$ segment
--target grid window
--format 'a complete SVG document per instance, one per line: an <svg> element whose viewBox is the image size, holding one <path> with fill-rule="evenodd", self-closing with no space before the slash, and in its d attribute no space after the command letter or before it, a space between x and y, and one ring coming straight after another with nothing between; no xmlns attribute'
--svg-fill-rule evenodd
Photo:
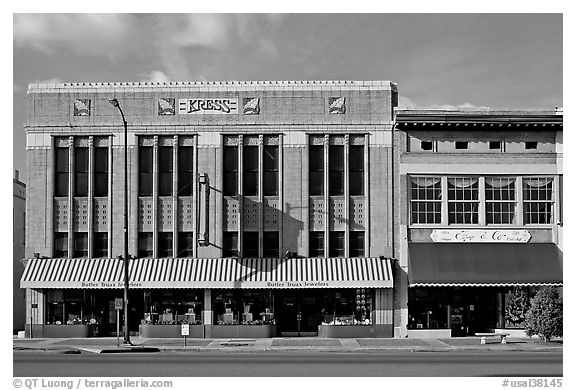
<svg viewBox="0 0 576 390"><path fill-rule="evenodd" d="M309 257L324 257L324 232L312 231L310 232L309 249Z"/></svg>
<svg viewBox="0 0 576 390"><path fill-rule="evenodd" d="M553 198L553 178L543 178L523 178L523 194L524 224L550 224L552 220Z"/></svg>
<svg viewBox="0 0 576 390"><path fill-rule="evenodd" d="M351 196L358 195L364 195L364 146L353 145L349 147L349 190Z"/></svg>
<svg viewBox="0 0 576 390"><path fill-rule="evenodd" d="M108 196L108 147L96 147L94 150L94 196Z"/></svg>
<svg viewBox="0 0 576 390"><path fill-rule="evenodd" d="M364 249L365 245L365 232L362 231L358 232L350 232L350 257L363 257L365 253Z"/></svg>
<svg viewBox="0 0 576 390"><path fill-rule="evenodd" d="M309 148L309 167L310 171L309 180L309 190L311 196L324 195L324 146L312 146L312 144Z"/></svg>
<svg viewBox="0 0 576 390"><path fill-rule="evenodd" d="M173 188L173 148L164 146L158 148L158 169L159 173L158 177L159 183L158 196L171 196Z"/></svg>
<svg viewBox="0 0 576 390"><path fill-rule="evenodd" d="M172 232L159 232L158 235L158 258L168 258L173 256L173 236Z"/></svg>
<svg viewBox="0 0 576 390"><path fill-rule="evenodd" d="M53 258L64 258L68 257L68 233L55 232L54 235Z"/></svg>
<svg viewBox="0 0 576 390"><path fill-rule="evenodd" d="M344 257L345 255L344 232L337 232L333 231L329 233L329 257Z"/></svg>
<svg viewBox="0 0 576 390"><path fill-rule="evenodd" d="M263 258L279 258L279 231L274 231L272 232L263 232Z"/></svg>
<svg viewBox="0 0 576 390"><path fill-rule="evenodd" d="M471 178L461 177L459 178L448 178L448 220L450 224L478 224L478 208L479 204L478 197L478 178Z"/></svg>
<svg viewBox="0 0 576 390"><path fill-rule="evenodd" d="M226 196L234 196L238 194L238 147L234 146L226 146L223 151L224 167L224 175L223 194Z"/></svg>
<svg viewBox="0 0 576 390"><path fill-rule="evenodd" d="M441 223L442 204L442 198L441 179L438 177L411 177L411 216L413 224L437 224Z"/></svg>
<svg viewBox="0 0 576 390"><path fill-rule="evenodd" d="M344 195L344 146L330 146L329 153L329 194L332 196Z"/></svg>
<svg viewBox="0 0 576 390"><path fill-rule="evenodd" d="M153 237L152 233L146 232L139 232L138 235L138 258L148 258L153 257Z"/></svg>
<svg viewBox="0 0 576 390"><path fill-rule="evenodd" d="M515 178L509 177L486 177L485 180L486 217L486 224L513 224L515 221L516 202L515 193Z"/></svg>
<svg viewBox="0 0 576 390"><path fill-rule="evenodd" d="M180 146L178 149L178 196L192 196L193 180L193 146Z"/></svg>
<svg viewBox="0 0 576 390"><path fill-rule="evenodd" d="M55 196L68 196L69 172L69 148L56 148L55 155L55 163L56 169L55 176Z"/></svg>
<svg viewBox="0 0 576 390"><path fill-rule="evenodd" d="M104 258L108 257L108 234L104 232L95 232L93 235L93 252L92 254L94 258Z"/></svg>
<svg viewBox="0 0 576 390"><path fill-rule="evenodd" d="M226 258L227 257L238 257L238 232L223 232L223 251L222 256Z"/></svg>
<svg viewBox="0 0 576 390"><path fill-rule="evenodd" d="M258 195L258 161L259 153L258 146L244 146L243 153L243 195L248 196L254 196Z"/></svg>
<svg viewBox="0 0 576 390"><path fill-rule="evenodd" d="M88 233L83 233L75 232L73 238L74 236L74 253L73 258L84 258L88 257Z"/></svg>
<svg viewBox="0 0 576 390"><path fill-rule="evenodd" d="M264 173L264 191L263 195L268 196L273 196L278 195L278 146L264 146L264 159L263 163Z"/></svg>
<svg viewBox="0 0 576 390"><path fill-rule="evenodd" d="M88 195L88 158L89 160L88 148L76 148L74 151L74 169L75 173L74 190L74 196L81 196L83 197Z"/></svg>
<svg viewBox="0 0 576 390"><path fill-rule="evenodd" d="M152 196L153 184L153 147L139 147L139 158L138 162L139 174L139 196Z"/></svg>
<svg viewBox="0 0 576 390"><path fill-rule="evenodd" d="M195 244L194 239L194 232L178 232L178 252L176 257L180 258L183 257L193 257L193 249Z"/></svg>
<svg viewBox="0 0 576 390"><path fill-rule="evenodd" d="M259 236L258 232L243 232L243 238L242 249L244 258L255 258L259 257L259 245L258 240Z"/></svg>

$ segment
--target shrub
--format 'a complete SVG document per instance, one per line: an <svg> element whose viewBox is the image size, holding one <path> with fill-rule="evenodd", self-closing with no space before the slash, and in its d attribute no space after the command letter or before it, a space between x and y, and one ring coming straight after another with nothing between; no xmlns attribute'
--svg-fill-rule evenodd
<svg viewBox="0 0 576 390"><path fill-rule="evenodd" d="M506 326L515 327L524 327L525 317L529 307L529 302L528 295L524 289L520 287L515 287L514 289L506 293L505 304L505 310Z"/></svg>
<svg viewBox="0 0 576 390"><path fill-rule="evenodd" d="M543 287L534 297L531 301L530 307L526 315L525 327L527 336L537 335L546 342L550 341L552 337L562 337L563 333L563 304L557 288L553 287Z"/></svg>

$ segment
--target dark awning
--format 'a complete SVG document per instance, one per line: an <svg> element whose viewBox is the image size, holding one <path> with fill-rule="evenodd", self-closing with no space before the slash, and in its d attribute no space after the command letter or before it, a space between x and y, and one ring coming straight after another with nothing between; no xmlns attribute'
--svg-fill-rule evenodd
<svg viewBox="0 0 576 390"><path fill-rule="evenodd" d="M562 253L555 244L544 243L526 244L517 244L453 243L409 243L409 286L485 286L540 285L562 285L563 281L562 270Z"/></svg>

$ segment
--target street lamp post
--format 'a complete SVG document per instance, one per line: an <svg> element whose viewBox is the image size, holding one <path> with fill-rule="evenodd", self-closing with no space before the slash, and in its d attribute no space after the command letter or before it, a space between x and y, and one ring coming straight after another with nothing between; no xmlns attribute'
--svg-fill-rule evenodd
<svg viewBox="0 0 576 390"><path fill-rule="evenodd" d="M122 345L128 346L132 344L130 340L129 325L128 299L129 281L129 262L130 258L128 252L128 173L127 130L127 123L123 112L117 99L115 98L109 100L110 104L117 108L121 113L124 129L124 214L123 218L124 222L124 241L123 250L124 272L124 298L123 302L124 318L124 339Z"/></svg>

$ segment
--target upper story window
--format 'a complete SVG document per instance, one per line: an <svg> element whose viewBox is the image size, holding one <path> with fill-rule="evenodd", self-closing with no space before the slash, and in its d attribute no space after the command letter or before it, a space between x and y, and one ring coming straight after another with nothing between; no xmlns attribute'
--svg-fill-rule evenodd
<svg viewBox="0 0 576 390"><path fill-rule="evenodd" d="M364 146L353 145L349 147L349 190L351 196L358 195L364 195Z"/></svg>
<svg viewBox="0 0 576 390"><path fill-rule="evenodd" d="M108 147L96 147L94 150L94 196L108 196Z"/></svg>
<svg viewBox="0 0 576 390"><path fill-rule="evenodd" d="M489 141L489 149L492 150L501 150L502 144L502 142L500 141Z"/></svg>
<svg viewBox="0 0 576 390"><path fill-rule="evenodd" d="M331 145L329 149L329 195L333 196L344 195L344 146L340 145Z"/></svg>
<svg viewBox="0 0 576 390"><path fill-rule="evenodd" d="M176 257L193 257L193 249L195 244L194 237L194 232L178 232L178 252Z"/></svg>
<svg viewBox="0 0 576 390"><path fill-rule="evenodd" d="M172 232L158 232L158 258L168 258L173 256L173 236Z"/></svg>
<svg viewBox="0 0 576 390"><path fill-rule="evenodd" d="M463 150L468 149L468 142L466 141L455 141L455 149L459 150Z"/></svg>
<svg viewBox="0 0 576 390"><path fill-rule="evenodd" d="M68 233L59 232L54 233L53 256L55 258L64 258L68 257Z"/></svg>
<svg viewBox="0 0 576 390"><path fill-rule="evenodd" d="M309 188L310 196L324 195L324 145L310 145L309 150Z"/></svg>
<svg viewBox="0 0 576 390"><path fill-rule="evenodd" d="M442 199L441 177L410 177L411 193L411 215L413 224L434 224L441 223Z"/></svg>
<svg viewBox="0 0 576 390"><path fill-rule="evenodd" d="M428 141L421 141L420 144L420 149L424 151L433 151L433 141L432 141L426 140Z"/></svg>
<svg viewBox="0 0 576 390"><path fill-rule="evenodd" d="M73 258L84 258L88 257L88 234L86 233L75 232L73 236L74 238L74 251Z"/></svg>
<svg viewBox="0 0 576 390"><path fill-rule="evenodd" d="M238 146L225 146L223 150L223 162L224 168L223 177L223 194L226 196L234 196L238 194Z"/></svg>
<svg viewBox="0 0 576 390"><path fill-rule="evenodd" d="M193 146L179 146L178 151L178 196L191 196L193 187L193 177L194 179L193 170Z"/></svg>
<svg viewBox="0 0 576 390"><path fill-rule="evenodd" d="M345 233L338 231L329 231L329 257L345 257Z"/></svg>
<svg viewBox="0 0 576 390"><path fill-rule="evenodd" d="M258 146L244 146L243 151L243 195L248 196L258 196L258 180L259 150Z"/></svg>
<svg viewBox="0 0 576 390"><path fill-rule="evenodd" d="M449 224L478 224L478 208L479 204L478 197L478 178L473 178L459 177L457 178L448 178L448 220Z"/></svg>
<svg viewBox="0 0 576 390"><path fill-rule="evenodd" d="M74 149L74 170L75 174L74 185L74 196L79 196L83 197L88 196L89 157L89 153L88 148L84 147L78 147Z"/></svg>
<svg viewBox="0 0 576 390"><path fill-rule="evenodd" d="M149 146L140 146L138 152L139 154L138 159L138 163L139 175L138 180L139 196L152 196L153 188L153 147Z"/></svg>
<svg viewBox="0 0 576 390"><path fill-rule="evenodd" d="M264 148L264 159L263 163L264 169L264 181L263 196L273 196L278 195L278 155L278 146L266 145Z"/></svg>
<svg viewBox="0 0 576 390"><path fill-rule="evenodd" d="M173 147L163 146L158 148L158 186L159 184L158 195L161 196L171 196L173 188Z"/></svg>
<svg viewBox="0 0 576 390"><path fill-rule="evenodd" d="M524 206L523 204L524 220L524 224L550 224L552 221L553 197L553 178L549 177L541 178L535 177L537 178L523 178L523 196Z"/></svg>
<svg viewBox="0 0 576 390"><path fill-rule="evenodd" d="M324 231L310 231L309 240L309 257L324 257Z"/></svg>
<svg viewBox="0 0 576 390"><path fill-rule="evenodd" d="M365 245L365 231L354 231L350 233L350 244L349 242L350 257L363 257L365 253L364 249Z"/></svg>
<svg viewBox="0 0 576 390"><path fill-rule="evenodd" d="M239 257L238 248L238 232L223 232L222 255L224 257Z"/></svg>
<svg viewBox="0 0 576 390"><path fill-rule="evenodd" d="M279 231L270 231L268 232L263 232L263 258L279 258Z"/></svg>
<svg viewBox="0 0 576 390"><path fill-rule="evenodd" d="M486 218L486 224L511 224L515 223L516 207L515 184L517 178L511 177L486 177L485 180Z"/></svg>
<svg viewBox="0 0 576 390"><path fill-rule="evenodd" d="M150 232L138 232L138 258L148 258L153 257L153 234Z"/></svg>
<svg viewBox="0 0 576 390"><path fill-rule="evenodd" d="M68 196L69 178L69 147L57 147L55 150L55 196Z"/></svg>
<svg viewBox="0 0 576 390"><path fill-rule="evenodd" d="M104 232L95 232L93 235L93 252L92 257L97 258L103 258L108 257L108 234Z"/></svg>
<svg viewBox="0 0 576 390"><path fill-rule="evenodd" d="M531 149L536 150L538 146L538 142L534 141L526 141L525 144L525 149Z"/></svg>
<svg viewBox="0 0 576 390"><path fill-rule="evenodd" d="M247 258L259 258L259 232L249 232L245 231L243 232L242 251L242 257Z"/></svg>

